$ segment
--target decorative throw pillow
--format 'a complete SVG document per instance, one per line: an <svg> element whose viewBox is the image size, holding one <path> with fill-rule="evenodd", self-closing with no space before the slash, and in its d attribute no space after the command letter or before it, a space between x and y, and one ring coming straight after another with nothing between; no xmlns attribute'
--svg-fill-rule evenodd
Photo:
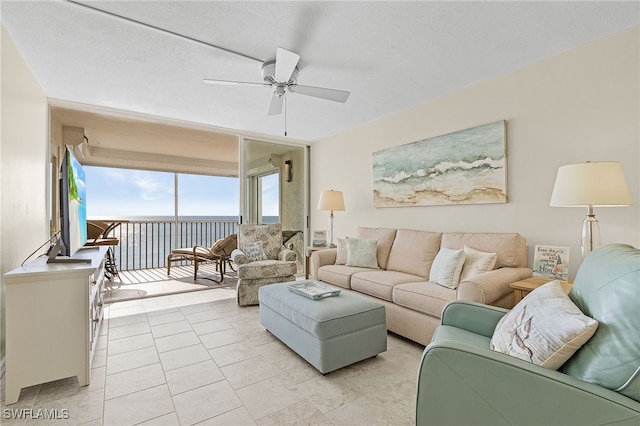
<svg viewBox="0 0 640 426"><path fill-rule="evenodd" d="M464 249L454 250L443 247L441 247L434 260L430 270L429 281L454 289L458 286L460 280L460 276L465 260L465 254L463 250Z"/></svg>
<svg viewBox="0 0 640 426"><path fill-rule="evenodd" d="M244 245L243 250L249 262L257 261L262 260L266 260L267 258L264 252L263 247L263 243L259 241L255 241L257 242L249 243Z"/></svg>
<svg viewBox="0 0 640 426"><path fill-rule="evenodd" d="M337 265L345 265L347 261L347 242L345 238L337 238L337 245L336 243L337 251L335 263Z"/></svg>
<svg viewBox="0 0 640 426"><path fill-rule="evenodd" d="M583 314L580 310L569 298L561 286L559 281L551 281L534 290L524 298L508 313L498 322L491 340L491 349L550 369L556 370L593 336L598 326L598 321Z"/></svg>
<svg viewBox="0 0 640 426"><path fill-rule="evenodd" d="M377 239L360 239L347 237L347 255L346 266L362 267L375 269L379 269L376 256L377 252Z"/></svg>
<svg viewBox="0 0 640 426"><path fill-rule="evenodd" d="M460 277L460 282L474 275L492 270L495 266L497 259L497 253L490 253L477 250L465 245L464 246L465 260Z"/></svg>

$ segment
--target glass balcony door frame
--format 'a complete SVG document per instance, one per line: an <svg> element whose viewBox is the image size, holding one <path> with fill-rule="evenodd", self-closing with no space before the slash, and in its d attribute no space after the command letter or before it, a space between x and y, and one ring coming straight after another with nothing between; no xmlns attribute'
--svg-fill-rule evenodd
<svg viewBox="0 0 640 426"><path fill-rule="evenodd" d="M303 232L304 245L308 245L309 237L309 155L310 149L308 145L296 143L287 143L283 141L266 141L241 137L239 153L239 174L240 202L239 211L240 223L256 224L260 213L257 178L266 175L265 171L273 172L278 170L280 174L279 209L281 221L283 217L283 206L282 199L285 185L293 184L300 188L296 198L296 209L300 210L296 214L296 227ZM273 147L275 153L290 150L295 152L297 156L290 166L294 169L293 178L294 182L288 182L284 173L284 161L278 164L274 159L272 167L252 164L253 156L248 152L253 144L265 144L265 150L268 144ZM260 166L264 168L262 173L257 172ZM287 224L283 222L283 229L287 228Z"/></svg>

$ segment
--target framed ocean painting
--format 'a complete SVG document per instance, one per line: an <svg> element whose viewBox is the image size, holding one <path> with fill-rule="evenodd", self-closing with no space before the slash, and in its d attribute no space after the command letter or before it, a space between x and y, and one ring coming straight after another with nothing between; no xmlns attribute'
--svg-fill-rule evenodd
<svg viewBox="0 0 640 426"><path fill-rule="evenodd" d="M438 205L507 203L506 160L506 122L503 120L378 151L373 153L373 202L375 207L420 206Z"/></svg>

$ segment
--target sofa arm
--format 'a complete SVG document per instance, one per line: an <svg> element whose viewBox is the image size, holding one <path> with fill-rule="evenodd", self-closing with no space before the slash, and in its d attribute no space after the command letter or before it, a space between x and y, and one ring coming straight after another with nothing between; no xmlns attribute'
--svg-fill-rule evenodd
<svg viewBox="0 0 640 426"><path fill-rule="evenodd" d="M317 272L319 267L334 264L337 256L337 248L328 248L326 249L318 250L311 253L310 260L310 276L317 280L318 275Z"/></svg>
<svg viewBox="0 0 640 426"><path fill-rule="evenodd" d="M278 259L282 261L296 261L297 257L295 252L294 251L283 246L280 250L278 254Z"/></svg>
<svg viewBox="0 0 640 426"><path fill-rule="evenodd" d="M491 337L499 320L509 311L501 308L473 302L461 301L452 301L445 306L442 313L441 324L455 327L487 337Z"/></svg>
<svg viewBox="0 0 640 426"><path fill-rule="evenodd" d="M532 269L524 267L506 267L482 273L461 281L457 289L457 299L476 302L486 304L492 304L505 296L513 292L509 284L528 278L532 276Z"/></svg>
<svg viewBox="0 0 640 426"><path fill-rule="evenodd" d="M236 265L240 265L248 263L248 260L246 256L242 250L238 249L234 249L231 254L231 259Z"/></svg>
<svg viewBox="0 0 640 426"><path fill-rule="evenodd" d="M608 389L578 380L559 372L546 369L506 355L460 342L447 341L433 344L426 347L419 367L416 406L416 425L423 425L508 425L525 424L600 425L604 424L635 425L640 421L640 403Z"/></svg>

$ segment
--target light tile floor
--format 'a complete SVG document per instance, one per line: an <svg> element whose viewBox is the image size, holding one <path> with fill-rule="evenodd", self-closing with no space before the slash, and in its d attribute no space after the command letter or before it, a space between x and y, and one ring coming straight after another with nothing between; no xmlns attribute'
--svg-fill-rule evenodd
<svg viewBox="0 0 640 426"><path fill-rule="evenodd" d="M204 291L115 303L108 306L93 362L91 384L80 388L75 377L23 389L18 403L4 407L4 377L2 381L2 425L193 425L288 425L313 424L336 425L414 425L416 375L423 347L389 333L387 351L378 356L341 369L324 376L259 325L259 306L238 307L232 288ZM58 420L46 420L43 416L58 416ZM22 413L23 419L13 418Z"/></svg>

